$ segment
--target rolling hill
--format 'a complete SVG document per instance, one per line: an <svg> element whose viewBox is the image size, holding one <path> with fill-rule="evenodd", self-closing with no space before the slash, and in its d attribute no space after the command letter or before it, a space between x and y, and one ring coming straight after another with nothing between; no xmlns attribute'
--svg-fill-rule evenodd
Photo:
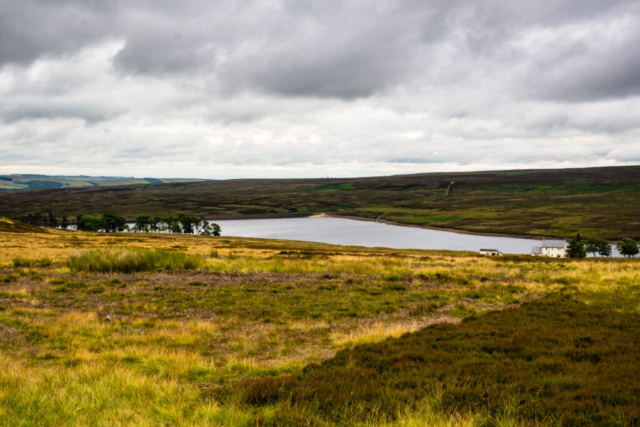
<svg viewBox="0 0 640 427"><path fill-rule="evenodd" d="M222 219L306 215L322 213L372 219L379 216L384 220L408 225L429 226L478 232L532 235L567 236L580 232L587 236L596 235L613 239L625 236L640 237L640 166L624 167L448 173L435 173L363 178L317 179L253 179L125 185L103 187L47 189L27 191L6 191L0 193L0 215L12 217L26 213L52 211L68 215L114 213L133 219L137 214L170 215L181 213L201 215L210 219Z"/></svg>
<svg viewBox="0 0 640 427"><path fill-rule="evenodd" d="M67 188L98 187L105 186L156 183L185 182L198 181L194 179L183 179L179 178L175 179L137 178L132 177L84 176L57 176L41 175L15 174L13 175L0 175L0 191L5 190L25 190L44 189Z"/></svg>

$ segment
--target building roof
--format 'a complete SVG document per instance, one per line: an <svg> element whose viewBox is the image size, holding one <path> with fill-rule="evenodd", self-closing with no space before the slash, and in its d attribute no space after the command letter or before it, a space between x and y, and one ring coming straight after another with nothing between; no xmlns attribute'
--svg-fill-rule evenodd
<svg viewBox="0 0 640 427"><path fill-rule="evenodd" d="M534 254L542 254L542 247L533 247L531 253Z"/></svg>
<svg viewBox="0 0 640 427"><path fill-rule="evenodd" d="M566 244L567 243L563 240L545 240L544 242L543 240L541 247L544 248L565 248Z"/></svg>
<svg viewBox="0 0 640 427"><path fill-rule="evenodd" d="M500 252L499 250L495 249L480 249L480 251L495 252Z"/></svg>

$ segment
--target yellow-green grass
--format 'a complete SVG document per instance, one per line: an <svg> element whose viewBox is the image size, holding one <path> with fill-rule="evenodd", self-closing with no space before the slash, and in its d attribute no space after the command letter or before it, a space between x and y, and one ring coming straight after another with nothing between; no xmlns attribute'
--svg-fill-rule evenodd
<svg viewBox="0 0 640 427"><path fill-rule="evenodd" d="M67 261L66 265L72 272L117 273L129 273L151 271L158 269L173 270L191 270L199 268L204 264L202 258L194 255L189 255L183 252L176 252L160 249L153 250L142 248L131 247L129 248L117 248L95 249L71 255ZM38 260L33 263L24 260L16 259L13 266L31 266L30 264L42 265L42 261Z"/></svg>
<svg viewBox="0 0 640 427"><path fill-rule="evenodd" d="M278 405L253 407L237 399L220 398L215 391L243 380L301 374L305 366L332 358L338 351L381 342L433 324L448 323L563 292L589 304L597 303L624 313L640 313L637 289L640 278L637 260L563 260L517 257L489 258L463 253L356 248L298 242L220 237L130 234L107 234L21 228L7 221L0 233L0 425L277 425L284 408ZM352 422L364 425L475 425L484 422L518 426L524 422L507 401L499 414L489 414L481 408L444 410L439 404L441 397L437 392L390 416L375 411ZM71 271L68 262L79 256L125 253L133 251L187 254L200 260L196 270L173 270L154 265L153 271L127 272L115 268L108 272ZM331 419L313 411L288 408L287 419L301 425L331 425ZM51 260L48 267L37 260Z"/></svg>

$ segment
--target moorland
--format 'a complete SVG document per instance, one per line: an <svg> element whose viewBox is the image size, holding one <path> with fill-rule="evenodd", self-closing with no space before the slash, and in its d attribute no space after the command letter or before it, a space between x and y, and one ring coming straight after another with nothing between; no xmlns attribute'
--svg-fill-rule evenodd
<svg viewBox="0 0 640 427"><path fill-rule="evenodd" d="M566 237L580 233L584 236L616 240L622 237L640 238L640 166L598 168L419 174L364 178L324 179L251 179L79 188L0 192L0 215L15 217L30 213L51 211L71 218L81 214L98 215L112 213L132 220L138 215L175 216L182 213L217 220L224 219L293 216L323 213L334 215L371 219L375 218L399 224L445 228L474 232Z"/></svg>
<svg viewBox="0 0 640 427"><path fill-rule="evenodd" d="M187 235L99 233L38 228L5 219L0 221L0 425L205 425L522 426L539 425L588 426L636 425L640 424L640 279L638 259L560 259L511 256L485 258L473 253L334 246L301 242Z"/></svg>

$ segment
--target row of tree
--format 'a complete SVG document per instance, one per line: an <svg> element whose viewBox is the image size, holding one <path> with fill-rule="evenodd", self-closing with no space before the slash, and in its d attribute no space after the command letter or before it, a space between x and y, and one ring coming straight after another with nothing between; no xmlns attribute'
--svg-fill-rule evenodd
<svg viewBox="0 0 640 427"><path fill-rule="evenodd" d="M585 258L588 252L595 256L599 255L605 257L611 256L612 248L608 241L604 239L594 238L583 241L579 233L575 237L569 240L567 250L567 257L572 258ZM631 238L624 238L616 243L616 248L620 254L626 257L635 257L640 251L636 241Z"/></svg>
<svg viewBox="0 0 640 427"><path fill-rule="evenodd" d="M142 215L136 217L135 226L129 227L124 217L111 214L104 214L100 217L79 214L76 218L76 229L86 231L113 232L133 231L131 232L192 234L221 236L221 227L217 224L206 221L203 217L181 214L177 216L165 217ZM48 214L30 213L14 218L18 221L36 226L67 229L69 225L67 215L62 215L59 220L51 210Z"/></svg>
<svg viewBox="0 0 640 427"><path fill-rule="evenodd" d="M67 215L62 215L59 220L51 210L48 214L34 213L30 213L14 218L14 219L24 223L36 226L43 227L60 228L65 229L69 226Z"/></svg>
<svg viewBox="0 0 640 427"><path fill-rule="evenodd" d="M129 228L124 217L111 214L104 214L100 217L96 217L88 215L78 215L76 218L76 227L78 230L89 231L112 232L119 232L128 231Z"/></svg>
<svg viewBox="0 0 640 427"><path fill-rule="evenodd" d="M164 217L145 215L137 216L135 224L130 230L134 232L157 233L174 233L192 234L221 236L221 229L219 225L215 223L210 223L202 217L181 214L177 216Z"/></svg>

